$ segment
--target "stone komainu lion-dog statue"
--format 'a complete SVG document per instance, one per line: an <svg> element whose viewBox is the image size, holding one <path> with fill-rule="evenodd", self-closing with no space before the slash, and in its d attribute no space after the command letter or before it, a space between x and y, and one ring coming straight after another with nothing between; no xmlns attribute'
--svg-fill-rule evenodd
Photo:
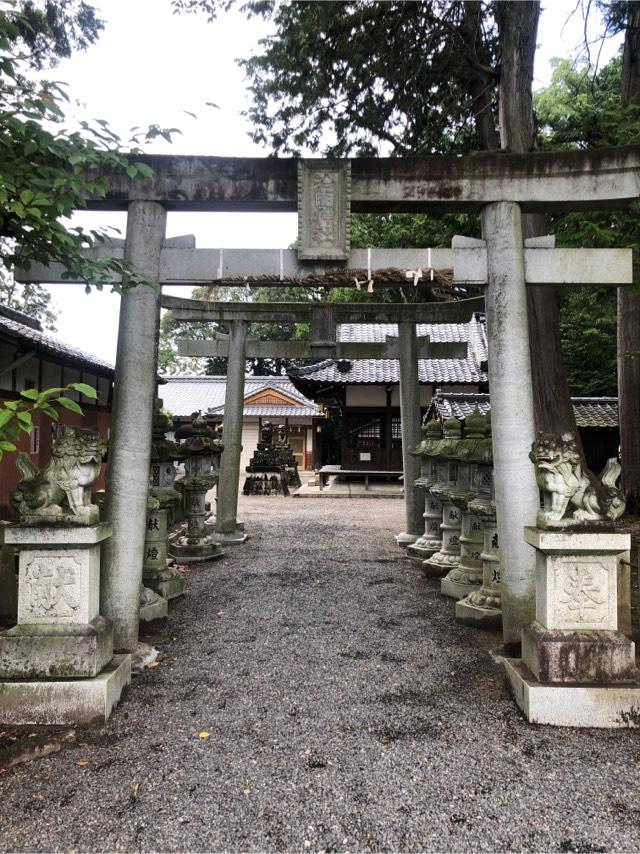
<svg viewBox="0 0 640 854"><path fill-rule="evenodd" d="M538 511L537 524L540 528L564 528L592 522L612 521L623 515L626 503L623 493L616 486L621 473L621 465L615 457L608 460L599 479L583 470L581 457L573 434L565 433L560 436L548 433L540 433L533 445L529 456L535 466L536 481L543 497L543 507ZM575 508L571 516L569 508Z"/></svg>
<svg viewBox="0 0 640 854"><path fill-rule="evenodd" d="M65 521L71 524L91 525L98 521L99 511L98 506L91 503L91 486L98 477L102 460L107 447L96 430L63 426L59 435L53 444L51 461L39 472L26 453L21 454L16 463L24 479L16 486L11 495L12 506L19 512L24 524L44 524Z"/></svg>

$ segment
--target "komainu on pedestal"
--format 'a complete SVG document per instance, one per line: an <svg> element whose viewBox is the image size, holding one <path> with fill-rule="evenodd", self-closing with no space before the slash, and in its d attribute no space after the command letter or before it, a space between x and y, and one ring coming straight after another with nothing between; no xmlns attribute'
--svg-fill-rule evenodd
<svg viewBox="0 0 640 854"><path fill-rule="evenodd" d="M113 626L99 614L100 546L111 534L111 525L99 522L99 509L91 500L91 487L97 478L106 446L96 431L64 426L53 446L51 461L40 473L19 460L20 471L29 475L15 488L11 502L20 514L20 524L8 526L4 532L5 542L19 548L19 580L17 625L0 635L0 722L7 724L75 724L106 720L130 678L131 656L113 656Z"/></svg>
<svg viewBox="0 0 640 854"><path fill-rule="evenodd" d="M630 535L616 532L612 521L624 512L624 498L615 485L621 469L615 459L607 462L603 484L584 473L573 437L541 435L533 445L530 456L536 468L536 478L541 490L542 506L538 514L538 526L524 528L525 540L536 549L536 620L522 630L522 659L505 659L506 670L516 700L530 722L575 727L636 727L640 725L640 683L635 664L635 644L618 630L618 574L621 562L628 559Z"/></svg>
<svg viewBox="0 0 640 854"><path fill-rule="evenodd" d="M243 488L243 495L263 495L280 494L285 496L290 494L290 487L297 488L301 486L296 460L288 441L288 429L286 425L278 425L275 435L273 425L268 420L262 423L261 438L249 464L246 468L247 476Z"/></svg>

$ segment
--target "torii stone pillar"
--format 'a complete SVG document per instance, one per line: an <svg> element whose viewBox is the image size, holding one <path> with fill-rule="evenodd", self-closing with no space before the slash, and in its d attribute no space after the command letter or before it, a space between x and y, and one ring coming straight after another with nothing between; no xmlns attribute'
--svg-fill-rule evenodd
<svg viewBox="0 0 640 854"><path fill-rule="evenodd" d="M243 416L248 322L244 320L232 320L230 329L228 349L227 376L223 425L223 435L224 449L221 455L216 522L215 528L217 541L232 544L245 542L248 536L238 529L237 515Z"/></svg>
<svg viewBox="0 0 640 854"><path fill-rule="evenodd" d="M539 495L532 466L528 457L535 435L521 210L516 202L495 202L484 207L482 213L483 235L487 245L487 279L486 300L489 376L492 410L492 426L495 496L500 544L504 642L506 650L519 648L522 628L535 619L535 552L524 540L524 527L535 524Z"/></svg>
<svg viewBox="0 0 640 854"><path fill-rule="evenodd" d="M405 531L396 536L396 540L400 546L406 546L416 541L424 532L424 502L423 493L414 484L420 476L420 458L410 452L421 443L420 392L418 370L418 352L415 321L402 321L398 323L399 331L400 403L402 439L402 448L406 526Z"/></svg>
<svg viewBox="0 0 640 854"><path fill-rule="evenodd" d="M143 284L123 291L121 299L114 388L111 435L109 450L105 517L113 526L113 536L105 542L101 577L101 613L114 623L114 650L134 652L138 644L139 598L142 580L148 484L151 451L153 406L156 393L156 366L157 334L160 312L160 291ZM137 270L155 282L159 281L160 257L165 235L166 209L157 202L133 201L128 208L125 257Z"/></svg>

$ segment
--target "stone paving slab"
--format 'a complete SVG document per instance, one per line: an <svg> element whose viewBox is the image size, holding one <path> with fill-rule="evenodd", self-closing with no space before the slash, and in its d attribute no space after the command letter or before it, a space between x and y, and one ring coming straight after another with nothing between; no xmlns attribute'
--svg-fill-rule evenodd
<svg viewBox="0 0 640 854"><path fill-rule="evenodd" d="M0 850L251 851L580 851L639 850L638 772L640 743L634 731L578 730L533 726L525 722L506 686L503 666L488 655L500 642L500 636L454 623L455 602L439 595L440 579L428 579L392 538L402 526L402 503L392 500L369 502L306 502L277 497L245 497L239 509L251 538L215 563L194 567L187 575L187 595L171 603L168 622L152 624L145 639L160 650L158 665L137 675L106 726L56 729L60 750L33 761L13 765L20 746L27 754L41 729L0 730L0 767L13 766L0 776Z"/></svg>

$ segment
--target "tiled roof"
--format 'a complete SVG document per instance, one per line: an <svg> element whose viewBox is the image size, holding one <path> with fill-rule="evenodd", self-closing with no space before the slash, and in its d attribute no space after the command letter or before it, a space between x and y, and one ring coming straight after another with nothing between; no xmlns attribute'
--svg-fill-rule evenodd
<svg viewBox="0 0 640 854"><path fill-rule="evenodd" d="M187 417L198 410L204 413L223 415L224 411L226 384L226 376L167 376L165 385L160 386L159 393L163 400L164 407L175 417ZM264 390L273 389L299 403L301 406L292 406L268 404L248 405L244 407L244 415L270 415L274 417L315 415L318 411L316 405L295 388L287 377L263 377L245 376L245 398L251 397Z"/></svg>
<svg viewBox="0 0 640 854"><path fill-rule="evenodd" d="M577 427L589 427L618 428L618 405L617 398L609 397L573 397L572 401ZM436 413L439 417L445 419L452 416L463 420L477 408L484 412L490 411L490 394L452 393L447 394L438 392L432 400L431 411Z"/></svg>
<svg viewBox="0 0 640 854"><path fill-rule="evenodd" d="M0 336L23 342L28 348L36 351L42 358L72 363L79 369L112 376L114 369L113 365L80 349L64 343L52 335L44 332L38 322L14 310L0 306Z"/></svg>
<svg viewBox="0 0 640 854"><path fill-rule="evenodd" d="M464 359L419 359L419 381L424 384L441 383L466 384L486 381L486 375L481 366L487 359L486 329L482 316L475 316L469 323L417 324L417 336L428 335L433 342L468 342L468 356ZM399 364L397 360L362 359L338 362L330 359L308 367L291 369L289 373L293 380L299 379L305 383L316 384L391 384L399 382ZM384 342L387 336L398 337L397 324L339 324L337 332L338 340L342 342Z"/></svg>

